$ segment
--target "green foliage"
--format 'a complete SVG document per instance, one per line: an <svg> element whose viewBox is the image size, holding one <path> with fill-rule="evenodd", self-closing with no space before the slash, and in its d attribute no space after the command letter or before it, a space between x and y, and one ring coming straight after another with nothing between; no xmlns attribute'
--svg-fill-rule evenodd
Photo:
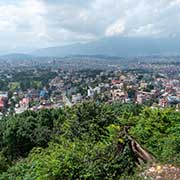
<svg viewBox="0 0 180 180"><path fill-rule="evenodd" d="M1 150L4 150L6 155L8 159L12 159L10 160L16 159L22 156L26 156L33 147L37 146L46 147L51 138L51 132L53 128L53 121L55 120L53 110L51 113L49 110L46 110L36 113L28 111L20 115L19 115L8 117L0 121L0 140L1 138L0 144Z"/></svg>
<svg viewBox="0 0 180 180"><path fill-rule="evenodd" d="M75 139L72 141L68 140L65 138L60 138L58 143L51 143L47 149L43 149L39 148L34 149L29 156L25 161L19 163L11 168L5 173L0 177L3 179L31 179L46 180L73 179L87 179L91 180L96 179L96 180L107 179L119 179L122 174L126 172L130 172L134 166L134 162L131 150L129 148L128 144L125 144L124 151L120 152L117 145L117 141L108 141L93 143L89 141L85 141L77 139Z"/></svg>
<svg viewBox="0 0 180 180"><path fill-rule="evenodd" d="M175 111L171 109L166 109L162 110L146 108L142 112L138 118L140 118L139 119L134 127L132 127L131 131L132 135L138 139L141 144L144 144L145 147L157 157L157 159L163 162L167 162L180 164L179 158L180 156L180 113Z"/></svg>
<svg viewBox="0 0 180 180"><path fill-rule="evenodd" d="M1 173L7 170L9 166L9 163L7 159L4 155L3 152L0 152L0 173Z"/></svg>
<svg viewBox="0 0 180 180"><path fill-rule="evenodd" d="M52 110L44 110L37 112L26 111L20 115L6 117L0 121L0 173L0 180L10 180L14 179L21 180L61 180L59 179L68 180L82 179L93 180L102 180L100 179L116 180L141 179L134 172L136 171L135 166L135 157L129 145L130 143L126 133L123 128L127 126L130 130L129 133L143 146L156 156L157 160L168 163L180 164L180 114L172 109L166 109L162 110L145 108L138 105L128 104L115 104L111 105L105 104L98 104L94 102L87 102L70 108L66 107L62 109Z"/></svg>
<svg viewBox="0 0 180 180"><path fill-rule="evenodd" d="M11 91L15 91L19 89L20 89L20 83L18 82L11 82L9 85L10 92Z"/></svg>

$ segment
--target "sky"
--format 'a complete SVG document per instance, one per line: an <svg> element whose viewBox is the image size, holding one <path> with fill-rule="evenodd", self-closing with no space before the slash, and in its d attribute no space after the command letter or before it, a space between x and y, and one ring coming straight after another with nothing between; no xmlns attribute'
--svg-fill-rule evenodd
<svg viewBox="0 0 180 180"><path fill-rule="evenodd" d="M29 51L40 48L54 46L59 46L77 43L84 43L97 40L103 38L116 36L129 37L175 37L180 35L180 0L0 0L0 53L25 51Z"/></svg>

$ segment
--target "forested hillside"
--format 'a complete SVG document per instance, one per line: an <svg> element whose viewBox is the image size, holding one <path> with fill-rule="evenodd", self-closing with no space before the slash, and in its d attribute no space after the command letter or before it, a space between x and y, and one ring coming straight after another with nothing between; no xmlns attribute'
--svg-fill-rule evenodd
<svg viewBox="0 0 180 180"><path fill-rule="evenodd" d="M115 104L111 105L105 104L98 104L94 102L88 102L69 108L67 107L62 109L44 110L37 112L27 111L21 114L4 118L0 122L0 180L66 180L85 179L94 180L111 179L116 180L141 179L138 175L140 171L138 167L143 165L143 169L148 161L147 159L139 158L133 149L132 141L138 143L149 155L153 157L154 161L164 164L172 164L176 166L180 166L180 113L172 109L153 109L137 105L127 104Z"/></svg>

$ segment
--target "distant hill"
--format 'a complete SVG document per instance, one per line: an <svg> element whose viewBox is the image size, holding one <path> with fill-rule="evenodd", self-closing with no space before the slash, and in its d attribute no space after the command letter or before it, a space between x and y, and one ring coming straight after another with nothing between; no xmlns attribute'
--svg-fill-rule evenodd
<svg viewBox="0 0 180 180"><path fill-rule="evenodd" d="M87 43L79 43L70 45L44 48L36 50L28 54L18 53L14 53L0 56L0 60L32 60L36 58L49 57L68 57L73 56L73 57L77 56L81 57L86 56L102 58L106 57L111 57L116 58L130 56L157 56L162 55L169 56L173 56L180 55L180 42L178 37L176 38L147 38L141 37L143 38L131 37L112 37L110 38L106 38L91 42Z"/></svg>
<svg viewBox="0 0 180 180"><path fill-rule="evenodd" d="M31 55L27 54L19 53L10 53L12 54L8 54L0 56L0 60L33 60L35 57Z"/></svg>
<svg viewBox="0 0 180 180"><path fill-rule="evenodd" d="M56 47L52 47L40 49L37 50L32 52L31 54L35 56L48 56L61 57L75 55L96 55L98 54L108 56L131 56L162 55L175 55L180 54L180 47L179 38L142 38L128 37L130 38L124 37L112 37L110 38L106 38L96 41L84 44L80 43L66 46Z"/></svg>

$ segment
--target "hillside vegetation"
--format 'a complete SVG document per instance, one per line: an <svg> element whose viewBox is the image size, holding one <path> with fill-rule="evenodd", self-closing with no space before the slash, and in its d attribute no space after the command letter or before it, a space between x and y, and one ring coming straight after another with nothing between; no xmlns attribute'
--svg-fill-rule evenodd
<svg viewBox="0 0 180 180"><path fill-rule="evenodd" d="M172 109L152 109L136 105L128 104L115 104L111 105L103 104L98 104L94 102L88 102L69 108L53 110L44 110L37 112L26 111L22 114L4 118L0 122L0 180L67 180L83 179L96 180L100 180L104 179L113 180L118 180L139 179L138 174L137 164L141 164L138 159L131 146L131 138L137 142L150 154L160 163L172 164L176 166L180 166L180 113Z"/></svg>

